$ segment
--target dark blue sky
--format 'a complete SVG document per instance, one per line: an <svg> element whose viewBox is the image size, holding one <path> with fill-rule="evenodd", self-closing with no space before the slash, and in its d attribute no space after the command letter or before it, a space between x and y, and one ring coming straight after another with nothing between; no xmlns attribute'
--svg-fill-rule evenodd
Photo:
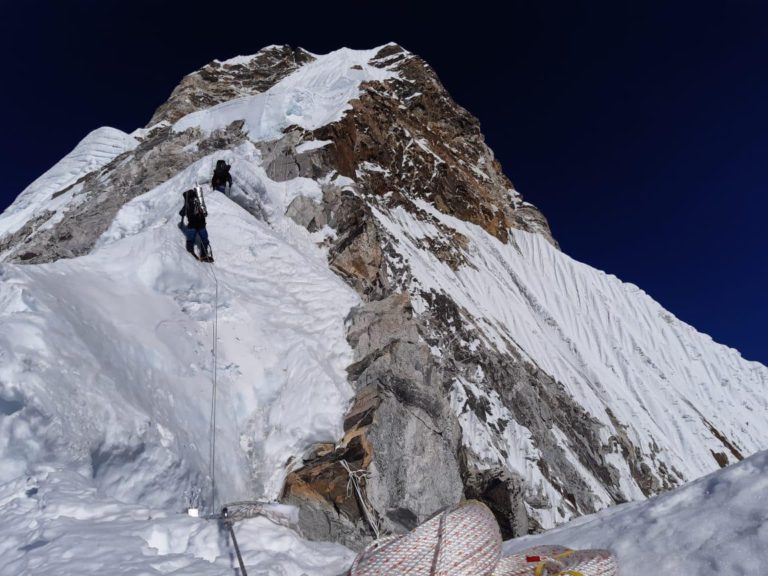
<svg viewBox="0 0 768 576"><path fill-rule="evenodd" d="M385 2L272 2L76 1L2 1L0 23L4 82L0 97L3 115L0 208L4 208L29 183L69 151L88 131L105 124L129 131L146 123L183 75L214 59L252 53L267 44L292 44L322 53L341 47L368 48L394 40L430 61L455 99L480 119L488 141L516 187L545 213L565 253L640 286L674 314L751 359L768 364L767 239L764 222L768 206L768 6L763 1L613 2L510 2L504 10L477 2L464 2L458 10L443 2L420 6Z"/></svg>

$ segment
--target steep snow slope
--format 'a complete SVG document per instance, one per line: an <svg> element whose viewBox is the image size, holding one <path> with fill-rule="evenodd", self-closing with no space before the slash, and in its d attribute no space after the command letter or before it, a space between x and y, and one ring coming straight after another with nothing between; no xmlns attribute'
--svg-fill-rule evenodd
<svg viewBox="0 0 768 576"><path fill-rule="evenodd" d="M238 173L239 192L261 206L272 224L260 221L221 194L208 194L209 230L217 260L214 271L218 282L218 370L216 470L217 504L243 498L277 498L288 461L314 442L339 437L342 417L352 393L344 375L351 356L344 332L344 319L358 297L325 267L325 254L314 245L324 232L313 236L283 217L285 198L301 191L311 196L313 187L303 180L273 184L258 167L258 154L246 145L238 151L204 158L156 189L125 206L92 255L38 266L0 266L0 459L3 463L0 481L8 493L2 523L15 523L7 514L28 506L18 487L41 482L33 502L62 499L75 518L94 518L88 529L96 531L100 520L137 516L117 503L129 502L179 511L190 501L200 500L210 510L209 448L212 324L217 302L213 268L194 261L184 250L184 239L177 226L181 191L208 177L217 158L227 157ZM47 514L34 506L21 543L4 558L48 555L42 544L68 531L60 522L48 537L38 535L36 514ZM90 511L94 493L108 504ZM65 485L72 482L78 485L72 493Z"/></svg>
<svg viewBox="0 0 768 576"><path fill-rule="evenodd" d="M316 246L333 232L327 229L311 234L284 216L287 205L298 196L318 202L321 186L303 177L275 184L263 172L259 151L246 142L237 149L203 157L160 186L125 205L89 256L34 266L0 265L0 446L3 524L16 526L14 537L4 541L4 575L55 570L79 574L105 564L114 552L107 539L159 531L160 535L124 541L116 570L131 573L139 567L164 573L175 567L191 568L189 553L227 566L233 559L214 529L197 521L171 518L163 527L150 520L178 512L187 504L200 503L209 511L224 502L244 498L276 499L292 460L315 441L333 441L341 435L342 418L353 393L344 372L351 359L343 322L359 297L326 267L327 254ZM76 150L27 189L4 215L3 233L13 232L42 211L55 208L50 197L137 145L135 138L105 128L90 135ZM234 166L236 201L250 212L219 194L208 194L209 230L217 261L214 268L197 263L184 252L184 239L177 227L181 191L209 179L215 161L223 157ZM270 534L286 530L262 526L243 552L259 565L289 574L311 571L350 553L340 550L306 562L288 557L273 561L298 546L296 536ZM363 78L346 79L347 69L361 59L341 52L338 83L321 67L310 103L302 108L317 126L338 117ZM211 417L212 341L215 318L218 332L216 500L212 503L209 450ZM158 564L150 548L188 555ZM272 539L275 549L259 560L258 539ZM79 549L76 539L84 537L102 542L103 548ZM92 562L79 563L77 555L86 555ZM323 63L333 71L333 57ZM316 92L325 86L327 98Z"/></svg>
<svg viewBox="0 0 768 576"><path fill-rule="evenodd" d="M478 227L441 213L427 202L415 201L418 208L435 220L417 217L402 208L374 214L395 240L413 274L410 288L419 309L427 309L420 295L430 291L448 294L477 323L480 333L498 348L514 347L547 373L553 375L580 404L605 425L603 441L610 445L607 431L615 425L608 411L626 426L630 441L642 451L650 453L658 471L673 471L676 482L695 478L720 467L712 454L724 451L729 462L764 448L768 437L768 422L759 415L768 412L768 399L757 392L768 387L768 368L743 359L737 351L718 344L672 316L637 287L569 258L539 235L513 230L513 243L503 244ZM558 501L557 492L536 468L529 467L527 459L541 457L524 426L507 431L500 446L495 422L515 420L490 389L483 373L472 382L458 379L453 390L453 403L464 429L464 441L487 466L500 461L529 480L529 490L544 489L550 499ZM441 237L434 221L470 239L466 251L469 263L455 271L423 247L425 239ZM643 497L624 459L611 452L605 457L622 471L622 492L630 500ZM581 465L575 452L570 459L585 477L602 507L612 502L598 480ZM485 423L465 407L468 395L486 398L492 408ZM572 443L553 422L553 431L564 448L570 449ZM565 518L555 516L542 518L545 528ZM465 342L469 357L477 343ZM726 438L720 441L713 429Z"/></svg>
<svg viewBox="0 0 768 576"><path fill-rule="evenodd" d="M763 574L768 563L768 452L764 451L726 469L706 476L688 485L646 501L624 505L573 521L559 528L538 536L522 538L506 543L505 552L512 553L538 544L558 544L578 548L609 548L617 554L621 576L642 576L649 573L668 574L694 574L698 576L731 576Z"/></svg>
<svg viewBox="0 0 768 576"><path fill-rule="evenodd" d="M84 176L104 166L121 154L133 149L139 143L135 138L114 128L102 127L90 133L66 156L26 188L0 216L0 240L3 236L15 232L31 219L41 215L46 211L56 212L64 207L72 200L73 192L62 193Z"/></svg>

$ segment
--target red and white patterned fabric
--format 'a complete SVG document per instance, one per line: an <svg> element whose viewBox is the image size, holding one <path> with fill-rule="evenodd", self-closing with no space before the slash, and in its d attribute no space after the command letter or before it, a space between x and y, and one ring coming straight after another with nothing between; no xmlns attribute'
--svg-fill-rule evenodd
<svg viewBox="0 0 768 576"><path fill-rule="evenodd" d="M480 502L468 501L435 516L407 534L372 545L356 558L348 574L354 576L490 576L499 561L501 549L501 538L497 522L489 509Z"/></svg>
<svg viewBox="0 0 768 576"><path fill-rule="evenodd" d="M406 535L379 540L359 554L348 572L348 576L584 576L618 576L616 558L608 550L573 550L560 546L541 546L529 549L517 554L501 557L501 538L499 528L491 511L482 502L468 501L435 516Z"/></svg>
<svg viewBox="0 0 768 576"><path fill-rule="evenodd" d="M581 576L615 576L619 573L616 560L610 551L604 550L574 550L559 546L540 546L525 550L516 554L502 557L493 572L493 576L554 576L558 575Z"/></svg>

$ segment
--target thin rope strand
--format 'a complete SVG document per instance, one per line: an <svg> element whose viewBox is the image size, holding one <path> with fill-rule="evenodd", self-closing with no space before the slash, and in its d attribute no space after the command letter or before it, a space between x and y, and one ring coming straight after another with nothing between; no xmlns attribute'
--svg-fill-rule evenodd
<svg viewBox="0 0 768 576"><path fill-rule="evenodd" d="M217 385L217 352L218 330L218 281L212 263L210 269L214 280L215 288L213 334L212 355L213 359L212 364L213 379L212 388L211 413L210 454L209 458L210 462L211 492L211 512L215 513L215 462L216 440L216 407Z"/></svg>

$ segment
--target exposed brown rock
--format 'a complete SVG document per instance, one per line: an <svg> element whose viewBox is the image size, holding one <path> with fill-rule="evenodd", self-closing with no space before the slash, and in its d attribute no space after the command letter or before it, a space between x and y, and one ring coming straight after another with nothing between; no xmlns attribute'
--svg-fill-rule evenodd
<svg viewBox="0 0 768 576"><path fill-rule="evenodd" d="M247 62L235 64L228 64L217 61L213 61L197 71L184 77L166 102L158 108L147 126L152 126L162 121L173 123L187 114L213 106L232 99L264 92L303 64L314 59L310 54L299 48L295 49L288 46L277 46L263 49Z"/></svg>
<svg viewBox="0 0 768 576"><path fill-rule="evenodd" d="M710 450L715 460L721 468L725 468L729 463L727 455L723 452L717 452Z"/></svg>
<svg viewBox="0 0 768 576"><path fill-rule="evenodd" d="M372 63L393 68L399 73L400 79L368 84L360 97L341 121L321 128L314 133L313 138L334 140L334 167L341 174L357 180L361 189L378 196L397 191L406 197L428 200L441 211L485 228L490 233L506 243L509 226L542 233L554 243L544 217L530 205L524 205L484 141L478 120L452 100L431 68L422 60L392 44L380 51ZM371 165L386 172L366 170L366 165Z"/></svg>
<svg viewBox="0 0 768 576"><path fill-rule="evenodd" d="M218 149L228 149L243 141L242 122L238 121L223 129L204 137L194 128L178 134L167 128L156 130L135 149L120 155L104 167L87 175L77 182L83 186L78 193L83 199L75 209L67 211L55 226L45 227L48 212L29 222L17 232L4 238L0 250L8 249L3 260L35 264L80 256L90 252L98 239L112 223L116 214L127 202L166 181L188 165ZM189 149L190 142L198 144Z"/></svg>
<svg viewBox="0 0 768 576"><path fill-rule="evenodd" d="M379 400L375 390L369 390L358 395L345 420L345 436L338 445L328 444L317 445L309 454L305 455L302 466L289 474L286 480L281 500L300 507L300 525L305 536L312 539L340 541L355 549L360 549L370 538L371 530L369 524L373 519L367 517L364 507L369 505L363 502L354 487L343 462L353 471L366 471L373 460L373 451L365 433ZM363 497L367 499L367 483L363 476L357 480Z"/></svg>
<svg viewBox="0 0 768 576"><path fill-rule="evenodd" d="M734 457L737 462L743 460L744 456L734 443L732 442L708 420L702 416L702 420L712 433Z"/></svg>

